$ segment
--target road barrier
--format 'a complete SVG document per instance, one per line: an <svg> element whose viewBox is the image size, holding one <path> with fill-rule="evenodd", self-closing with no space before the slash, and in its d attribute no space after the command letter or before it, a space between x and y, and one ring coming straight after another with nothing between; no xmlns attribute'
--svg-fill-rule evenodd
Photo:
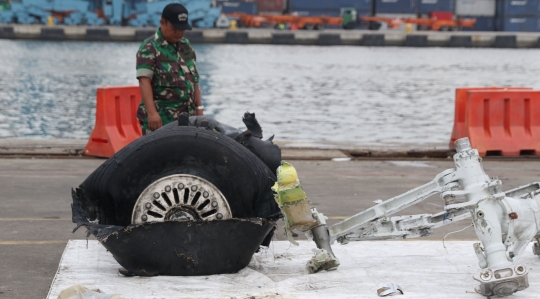
<svg viewBox="0 0 540 299"><path fill-rule="evenodd" d="M454 126L451 138L451 144L457 139L464 137L469 137L473 148L477 148L481 156L492 155L512 156L527 155L540 155L540 91L535 91L529 88L501 88L491 87L489 88L464 88L456 89L456 96Z"/></svg>
<svg viewBox="0 0 540 299"><path fill-rule="evenodd" d="M103 157L110 157L127 145L142 135L140 126L135 116L141 99L140 91L138 86L121 86L117 87L97 88L96 120L95 127L85 148L85 155Z"/></svg>
<svg viewBox="0 0 540 299"><path fill-rule="evenodd" d="M86 31L86 40L89 41L109 41L110 39L110 34L109 29L105 28L87 28Z"/></svg>
<svg viewBox="0 0 540 299"><path fill-rule="evenodd" d="M451 149L455 149L454 141L463 137L469 137L465 135L466 130L465 126L466 126L465 122L466 114L467 94L469 91L478 90L484 91L489 90L497 90L501 88L495 87L469 87L467 88L457 88L455 94L455 105L454 124L449 146Z"/></svg>
<svg viewBox="0 0 540 299"><path fill-rule="evenodd" d="M449 47L461 47L468 48L472 47L472 36L451 36L450 39L448 46Z"/></svg>
<svg viewBox="0 0 540 299"><path fill-rule="evenodd" d="M249 42L248 32L238 32L230 31L232 32L227 32L225 36L225 41L226 43L237 44L248 44Z"/></svg>
<svg viewBox="0 0 540 299"><path fill-rule="evenodd" d="M407 47L427 47L428 43L427 35L407 35L405 39L404 46Z"/></svg>
<svg viewBox="0 0 540 299"><path fill-rule="evenodd" d="M65 39L65 35L64 28L56 28L43 27L41 30L40 38L43 40L63 40Z"/></svg>
<svg viewBox="0 0 540 299"><path fill-rule="evenodd" d="M272 33L272 44L278 44L287 45L291 45L296 43L294 33Z"/></svg>
<svg viewBox="0 0 540 299"><path fill-rule="evenodd" d="M156 30L150 29L139 29L135 31L134 41L141 42L148 38L152 37L155 34Z"/></svg>
<svg viewBox="0 0 540 299"><path fill-rule="evenodd" d="M184 36L186 38L192 43L202 43L204 42L204 38L203 33L202 31L185 31Z"/></svg>
<svg viewBox="0 0 540 299"><path fill-rule="evenodd" d="M517 48L517 37L514 35L509 36L503 35L501 36L496 36L495 39L493 47L496 48Z"/></svg>
<svg viewBox="0 0 540 299"><path fill-rule="evenodd" d="M340 34L323 33L319 35L317 43L319 45L340 45L343 43L342 42Z"/></svg>
<svg viewBox="0 0 540 299"><path fill-rule="evenodd" d="M361 44L365 46L385 46L386 44L385 39L385 35L383 34L364 34L362 38Z"/></svg>

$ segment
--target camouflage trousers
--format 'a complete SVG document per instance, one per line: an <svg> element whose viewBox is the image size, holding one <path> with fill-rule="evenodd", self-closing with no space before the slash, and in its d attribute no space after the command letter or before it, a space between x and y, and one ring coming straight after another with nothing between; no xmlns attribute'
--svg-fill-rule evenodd
<svg viewBox="0 0 540 299"><path fill-rule="evenodd" d="M184 112L188 112L190 116L194 115L195 108L188 104L192 101L185 101L157 100L159 101L154 101L156 109L160 116L162 121L163 126L177 120L180 114ZM145 106L143 101L141 101L136 116L139 121L142 131L143 136L153 131L148 127L148 114Z"/></svg>

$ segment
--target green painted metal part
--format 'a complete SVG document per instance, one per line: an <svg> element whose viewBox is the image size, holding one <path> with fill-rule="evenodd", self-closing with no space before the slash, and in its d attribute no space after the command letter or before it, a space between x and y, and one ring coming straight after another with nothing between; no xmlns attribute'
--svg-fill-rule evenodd
<svg viewBox="0 0 540 299"><path fill-rule="evenodd" d="M300 185L297 186L291 189L281 190L277 193L279 194L278 205L280 206L297 203L296 202L304 200L306 198L306 194L303 189Z"/></svg>

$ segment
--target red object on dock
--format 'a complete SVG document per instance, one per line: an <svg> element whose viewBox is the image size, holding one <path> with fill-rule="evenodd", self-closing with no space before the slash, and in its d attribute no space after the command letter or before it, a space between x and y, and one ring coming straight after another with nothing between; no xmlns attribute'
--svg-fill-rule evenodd
<svg viewBox="0 0 540 299"><path fill-rule="evenodd" d="M257 2L259 11L264 12L277 12L282 13L286 8L286 6L284 2L286 0L256 0L253 2Z"/></svg>
<svg viewBox="0 0 540 299"><path fill-rule="evenodd" d="M430 13L429 16L431 19L444 20L453 20L453 12L448 12L436 11Z"/></svg>
<svg viewBox="0 0 540 299"><path fill-rule="evenodd" d="M125 146L141 136L142 132L139 123L136 118L136 114L141 98L140 91L138 86L121 86L117 87L113 87L97 88L96 121L94 129L85 148L85 155L109 158Z"/></svg>
<svg viewBox="0 0 540 299"><path fill-rule="evenodd" d="M522 154L540 155L540 91L524 88L466 88L456 90L456 111L454 127L450 143L452 147L454 140L464 137L469 137L472 147L478 149L480 155L485 156L489 154L508 156L518 156Z"/></svg>
<svg viewBox="0 0 540 299"><path fill-rule="evenodd" d="M455 94L455 107L454 124L450 142L448 146L452 149L456 149L455 148L454 142L458 139L466 137L465 132L466 125L465 123L466 115L467 93L470 91L478 91L501 90L532 90L531 88L521 87L512 87L508 88L500 87L468 87L466 88L457 88Z"/></svg>

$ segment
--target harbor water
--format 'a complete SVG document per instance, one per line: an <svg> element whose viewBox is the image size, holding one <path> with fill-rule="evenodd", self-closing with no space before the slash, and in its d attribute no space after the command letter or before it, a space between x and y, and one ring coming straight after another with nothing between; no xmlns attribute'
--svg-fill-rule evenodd
<svg viewBox="0 0 540 299"><path fill-rule="evenodd" d="M276 139L317 143L367 144L391 142L396 143L441 143L449 140L453 122L455 88L470 86L523 86L540 88L540 50L486 49L364 47L342 46L331 47L258 45L205 45L195 45L206 114L232 126L243 127L241 117L245 111L255 112L267 138L275 133ZM140 43L53 42L0 40L0 138L64 138L87 139L93 128L95 119L95 95L97 87L138 84L135 75L135 55Z"/></svg>

